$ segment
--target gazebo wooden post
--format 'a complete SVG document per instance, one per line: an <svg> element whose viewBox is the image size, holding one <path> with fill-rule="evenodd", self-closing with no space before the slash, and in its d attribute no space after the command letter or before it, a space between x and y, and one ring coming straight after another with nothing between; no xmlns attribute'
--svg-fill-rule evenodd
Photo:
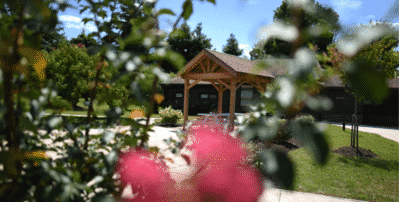
<svg viewBox="0 0 400 202"><path fill-rule="evenodd" d="M222 109L223 97L223 90L220 88L218 91L218 113L222 113Z"/></svg>
<svg viewBox="0 0 400 202"><path fill-rule="evenodd" d="M232 79L230 87L230 108L229 125L229 130L230 132L233 131L234 127L234 119L235 109L236 91L236 80L234 79Z"/></svg>
<svg viewBox="0 0 400 202"><path fill-rule="evenodd" d="M188 113L189 97L189 79L187 78L185 78L184 89L184 127L185 127L188 120Z"/></svg>

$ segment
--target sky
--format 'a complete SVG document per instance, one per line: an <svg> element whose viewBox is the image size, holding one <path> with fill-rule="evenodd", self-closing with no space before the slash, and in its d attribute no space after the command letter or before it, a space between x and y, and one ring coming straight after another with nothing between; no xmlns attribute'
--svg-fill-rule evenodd
<svg viewBox="0 0 400 202"><path fill-rule="evenodd" d="M249 53L260 39L255 35L261 27L271 25L273 22L274 11L282 4L282 0L269 1L265 0L216 0L216 5L206 1L202 2L195 0L193 2L193 13L187 22L191 29L194 30L198 23L202 23L202 33L211 39L212 49L222 52L223 46L227 44L227 40L232 32L238 42L240 48L244 50L244 56L250 57ZM361 24L366 24L370 21L382 20L393 23L398 27L399 19L399 0L383 0L379 1L369 0L315 0L320 4L333 8L339 15L339 22L344 26L353 26ZM59 12L58 18L63 24L65 34L68 40L78 36L84 28L86 34L97 31L94 22L88 22L85 26L82 19L86 17L93 18L93 14L87 10L80 15L78 10L72 9L68 9L64 12ZM158 0L155 9L170 8L177 16L164 16L160 18L160 28L167 32L171 31L174 23L182 11L182 5L185 0ZM107 10L107 16L106 21L110 20L111 11ZM76 1L69 1L73 5L79 7ZM86 5L83 0L79 5ZM105 32L100 35L105 37Z"/></svg>

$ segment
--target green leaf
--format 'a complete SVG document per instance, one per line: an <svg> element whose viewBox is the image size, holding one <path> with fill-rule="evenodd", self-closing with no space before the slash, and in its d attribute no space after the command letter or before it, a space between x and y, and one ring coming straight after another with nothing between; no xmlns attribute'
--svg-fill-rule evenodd
<svg viewBox="0 0 400 202"><path fill-rule="evenodd" d="M214 0L207 0L207 1L216 5L216 1Z"/></svg>
<svg viewBox="0 0 400 202"><path fill-rule="evenodd" d="M86 10L90 8L89 6L84 6L84 7L81 11L80 9L80 14L81 14L86 11Z"/></svg>
<svg viewBox="0 0 400 202"><path fill-rule="evenodd" d="M104 19L105 19L106 15L106 12L102 10L100 11L99 11L98 15Z"/></svg>
<svg viewBox="0 0 400 202"><path fill-rule="evenodd" d="M85 24L88 22L93 21L95 20L88 18L83 18L82 20L84 23Z"/></svg>
<svg viewBox="0 0 400 202"><path fill-rule="evenodd" d="M92 199L93 202L115 202L115 200L109 193L102 191L104 192L97 193Z"/></svg>
<svg viewBox="0 0 400 202"><path fill-rule="evenodd" d="M165 60L172 64L178 71L182 69L183 69L184 65L185 67L186 62L185 58L181 55L173 51L170 50L166 52Z"/></svg>
<svg viewBox="0 0 400 202"><path fill-rule="evenodd" d="M91 184L87 186L92 186L97 184L103 181L104 179L104 177L99 175L95 177L87 184Z"/></svg>
<svg viewBox="0 0 400 202"><path fill-rule="evenodd" d="M389 91L384 74L381 72L379 72L373 64L373 62L365 59L359 59L352 62L347 63L345 67L345 76L347 79L350 87L355 93L357 97L362 97L375 103L381 103L387 98Z"/></svg>
<svg viewBox="0 0 400 202"><path fill-rule="evenodd" d="M182 7L183 9L183 18L186 20L188 20L192 14L193 12L193 5L191 0L186 0L183 5Z"/></svg>
<svg viewBox="0 0 400 202"><path fill-rule="evenodd" d="M158 11L157 15L168 14L166 15L171 15L175 16L175 13L169 9L162 9Z"/></svg>
<svg viewBox="0 0 400 202"><path fill-rule="evenodd" d="M293 184L295 173L294 166L290 159L283 153L279 151L263 150L259 155L260 159L263 163L260 170L263 176L271 180L277 184L285 189L292 190L294 189L294 182Z"/></svg>
<svg viewBox="0 0 400 202"><path fill-rule="evenodd" d="M152 7L148 6L147 4L143 4L143 10L146 14L147 15L151 15L152 11Z"/></svg>
<svg viewBox="0 0 400 202"><path fill-rule="evenodd" d="M329 155L329 146L327 142L327 141L323 135L323 131L320 130L315 124L316 123L310 123L290 121L290 123L288 123L286 129L288 130L285 132L291 133L293 137L299 138L300 139L304 142L305 146L306 147L311 150L312 153L318 164L321 166L325 165L328 159Z"/></svg>
<svg viewBox="0 0 400 202"><path fill-rule="evenodd" d="M103 136L102 141L103 144L107 144L115 137L115 133L108 131L106 131Z"/></svg>
<svg viewBox="0 0 400 202"><path fill-rule="evenodd" d="M170 38L174 38L181 39L187 37L187 33L180 29L175 29L177 30L172 31L169 36Z"/></svg>

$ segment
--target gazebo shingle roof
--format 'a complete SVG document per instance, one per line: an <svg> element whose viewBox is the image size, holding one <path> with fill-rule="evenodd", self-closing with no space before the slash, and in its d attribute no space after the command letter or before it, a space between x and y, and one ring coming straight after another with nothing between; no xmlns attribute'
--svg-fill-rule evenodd
<svg viewBox="0 0 400 202"><path fill-rule="evenodd" d="M259 60L255 60L251 61L247 59L232 55L215 51L208 49L204 49L205 53L210 59L215 60L219 60L237 72L247 73L252 74L274 78L281 75L285 74L287 70L285 66L281 65L285 63L275 63L275 66L267 69L263 69L258 71L256 70L252 70L253 68ZM342 80L340 79L338 75L333 75L325 81L325 87L344 87ZM167 82L160 83L164 85L171 84L184 84L184 80L180 76L173 78ZM392 79L387 79L387 81L389 88L399 88L399 78L394 78ZM201 84L204 85L211 85L210 82L204 81L200 81L197 85ZM189 82L190 84L196 81L192 80ZM283 62L286 59L279 59Z"/></svg>

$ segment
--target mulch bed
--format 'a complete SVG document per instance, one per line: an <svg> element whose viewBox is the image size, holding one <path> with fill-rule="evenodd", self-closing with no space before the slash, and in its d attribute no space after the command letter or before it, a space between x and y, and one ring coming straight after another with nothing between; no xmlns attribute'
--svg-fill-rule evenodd
<svg viewBox="0 0 400 202"><path fill-rule="evenodd" d="M305 145L304 144L300 139L294 138L290 138L287 142L279 143L265 143L265 147L266 149L270 149L274 151L280 151L286 154L286 155L291 151L301 148ZM331 152L335 153L348 157L352 158L357 156L356 149L349 146L345 146L337 149ZM379 156L370 150L368 150L360 147L358 148L359 152L359 157L363 158L368 159L379 157Z"/></svg>
<svg viewBox="0 0 400 202"><path fill-rule="evenodd" d="M337 149L331 152L335 153L348 157L352 158L357 156L356 148L353 148L349 146L345 146L347 147L342 147ZM358 149L359 151L359 157L361 157L367 159L378 157L380 157L379 156L370 150L369 150L362 148L359 147Z"/></svg>
<svg viewBox="0 0 400 202"><path fill-rule="evenodd" d="M270 143L268 142L264 143L265 149L269 149L273 151L280 151L287 155L289 152L303 147L304 145L304 144L300 139L296 138L292 138L287 141L282 143Z"/></svg>

